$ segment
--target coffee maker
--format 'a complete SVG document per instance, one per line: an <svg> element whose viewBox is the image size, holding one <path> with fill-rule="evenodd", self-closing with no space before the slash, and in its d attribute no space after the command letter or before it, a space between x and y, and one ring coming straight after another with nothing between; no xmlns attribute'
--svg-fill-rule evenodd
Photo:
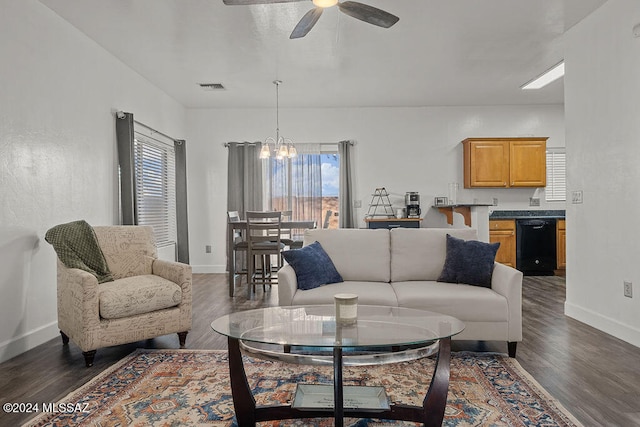
<svg viewBox="0 0 640 427"><path fill-rule="evenodd" d="M407 217L410 218L419 218L421 214L420 203L420 197L418 192L407 192L405 195L405 201Z"/></svg>

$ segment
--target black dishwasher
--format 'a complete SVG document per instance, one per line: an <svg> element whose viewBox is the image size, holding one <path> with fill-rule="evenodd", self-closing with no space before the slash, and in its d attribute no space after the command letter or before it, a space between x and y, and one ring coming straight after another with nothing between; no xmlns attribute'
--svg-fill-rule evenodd
<svg viewBox="0 0 640 427"><path fill-rule="evenodd" d="M518 219L516 222L516 257L517 269L521 271L525 275L553 275L556 268L556 223L555 219Z"/></svg>

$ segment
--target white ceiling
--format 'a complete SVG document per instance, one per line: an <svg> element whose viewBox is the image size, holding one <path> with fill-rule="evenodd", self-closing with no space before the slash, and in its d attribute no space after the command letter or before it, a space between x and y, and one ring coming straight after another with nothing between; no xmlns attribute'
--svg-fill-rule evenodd
<svg viewBox="0 0 640 427"><path fill-rule="evenodd" d="M327 9L311 32L304 38L293 40L288 38L299 19L313 7L311 1L253 6L227 6L219 0L40 0L47 6L126 64L184 105L191 108L270 107L275 104L274 79L280 79L280 107L325 107L544 104L564 102L562 79L539 91L521 91L520 86L563 59L563 33L608 0L359 0L364 3L386 10L401 18L395 26L385 29L370 25L343 14L336 8ZM223 83L225 91L203 91L197 83Z"/></svg>

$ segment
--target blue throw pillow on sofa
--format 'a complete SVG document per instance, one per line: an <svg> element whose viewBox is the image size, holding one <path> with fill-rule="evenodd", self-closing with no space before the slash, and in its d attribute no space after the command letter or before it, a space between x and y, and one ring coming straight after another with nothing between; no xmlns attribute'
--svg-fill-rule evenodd
<svg viewBox="0 0 640 427"><path fill-rule="evenodd" d="M446 239L446 243L447 249L445 263L438 281L443 282L468 284L490 288L496 253L501 243L488 243L472 240L466 241L447 234Z"/></svg>
<svg viewBox="0 0 640 427"><path fill-rule="evenodd" d="M318 241L302 248L282 252L283 257L292 267L296 273L298 288L302 290L307 290L319 287L326 284L341 282L344 280L336 269L332 261Z"/></svg>

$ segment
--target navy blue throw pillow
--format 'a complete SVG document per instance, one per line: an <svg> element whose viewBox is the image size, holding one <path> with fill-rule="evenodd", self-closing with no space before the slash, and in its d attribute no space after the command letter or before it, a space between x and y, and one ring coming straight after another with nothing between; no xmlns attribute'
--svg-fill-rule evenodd
<svg viewBox="0 0 640 427"><path fill-rule="evenodd" d="M283 257L292 267L296 273L298 288L302 290L307 290L316 288L326 284L341 282L344 280L336 269L332 261L318 241L302 248L282 252Z"/></svg>
<svg viewBox="0 0 640 427"><path fill-rule="evenodd" d="M447 249L445 263L438 281L443 282L468 284L490 288L496 253L501 243L488 243L472 240L466 241L447 234L446 239Z"/></svg>

